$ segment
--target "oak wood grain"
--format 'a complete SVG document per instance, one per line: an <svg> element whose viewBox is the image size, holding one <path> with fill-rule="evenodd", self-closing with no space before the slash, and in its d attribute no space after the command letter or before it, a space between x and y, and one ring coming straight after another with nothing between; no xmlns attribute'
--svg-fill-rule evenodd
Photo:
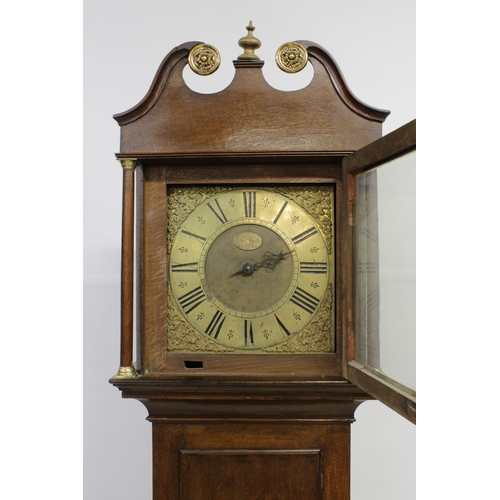
<svg viewBox="0 0 500 500"><path fill-rule="evenodd" d="M122 238L121 282L121 344L120 367L131 367L133 363L133 306L134 284L134 194L135 178L133 170L123 169Z"/></svg>
<svg viewBox="0 0 500 500"><path fill-rule="evenodd" d="M357 99L349 89L336 63L330 55L318 45L311 42L304 42L310 49L310 60L314 70L314 77L310 84L301 90L285 92L273 88L263 79L262 68L254 64L238 64L231 84L222 92L211 94L198 94L185 85L182 73L187 63L189 51L198 42L190 42L175 49L164 60L148 93L138 105L128 111L114 116L121 127L120 153L129 155L191 153L248 152L275 152L354 151L378 138L381 133L381 123L390 112L370 107Z"/></svg>
<svg viewBox="0 0 500 500"><path fill-rule="evenodd" d="M153 425L154 442L153 450L155 478L154 487L154 500L174 500L179 499L200 500L223 499L245 499L302 500L306 499L323 500L348 500L350 475L350 424L325 425L310 423L280 424L257 423L229 424L193 423L177 424L155 421Z"/></svg>

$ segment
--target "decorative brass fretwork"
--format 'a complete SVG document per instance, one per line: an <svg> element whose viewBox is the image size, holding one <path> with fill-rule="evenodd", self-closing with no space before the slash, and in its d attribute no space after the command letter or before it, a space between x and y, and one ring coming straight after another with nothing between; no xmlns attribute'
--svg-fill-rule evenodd
<svg viewBox="0 0 500 500"><path fill-rule="evenodd" d="M322 231L325 237L328 253L332 254L333 224L332 195L331 188L324 186L293 187L289 186L280 186L271 188L275 191L291 199L308 212L309 215L314 218Z"/></svg>
<svg viewBox="0 0 500 500"><path fill-rule="evenodd" d="M191 327L182 316L175 307L172 301L170 288L167 292L167 311L168 309L167 322L168 333L167 348L168 351L211 352L215 353L232 352L235 350L218 344L198 332Z"/></svg>
<svg viewBox="0 0 500 500"><path fill-rule="evenodd" d="M332 327L333 287L330 282L322 304L318 313L312 322L301 332L289 340L273 347L265 348L263 350L270 353L286 353L290 354L299 353L305 353L332 352L333 348L331 332L333 331Z"/></svg>
<svg viewBox="0 0 500 500"><path fill-rule="evenodd" d="M168 218L167 243L167 250L170 255L173 242L176 234L189 215L201 204L206 200L216 194L231 189L226 187L190 187L188 188L171 188L168 192L168 208L167 212Z"/></svg>
<svg viewBox="0 0 500 500"><path fill-rule="evenodd" d="M295 73L301 71L306 65L308 61L308 53L304 46L297 42L290 42L282 45L278 50L276 54L276 63L280 69L288 73Z"/></svg>
<svg viewBox="0 0 500 500"><path fill-rule="evenodd" d="M201 44L196 46L190 51L188 60L190 68L196 73L203 76L209 75L215 72L220 66L220 54L216 48L207 44Z"/></svg>

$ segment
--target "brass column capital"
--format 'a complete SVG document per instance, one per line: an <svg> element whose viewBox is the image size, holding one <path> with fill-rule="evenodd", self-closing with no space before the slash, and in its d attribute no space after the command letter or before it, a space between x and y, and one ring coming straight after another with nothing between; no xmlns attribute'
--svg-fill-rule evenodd
<svg viewBox="0 0 500 500"><path fill-rule="evenodd" d="M117 160L121 163L123 170L135 170L139 161L135 158L117 158Z"/></svg>

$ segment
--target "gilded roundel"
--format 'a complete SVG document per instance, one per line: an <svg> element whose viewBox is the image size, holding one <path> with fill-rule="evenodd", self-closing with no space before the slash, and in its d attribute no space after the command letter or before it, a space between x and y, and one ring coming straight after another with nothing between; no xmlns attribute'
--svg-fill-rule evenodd
<svg viewBox="0 0 500 500"><path fill-rule="evenodd" d="M203 76L209 75L215 72L218 68L220 64L220 55L216 48L210 45L205 44L201 44L194 47L190 52L188 62L189 60L189 65L194 72Z"/></svg>
<svg viewBox="0 0 500 500"><path fill-rule="evenodd" d="M306 65L308 61L308 54L306 49L300 44L296 42L290 42L282 45L278 50L276 56L276 61L279 68L284 71L290 73L295 73L301 71Z"/></svg>

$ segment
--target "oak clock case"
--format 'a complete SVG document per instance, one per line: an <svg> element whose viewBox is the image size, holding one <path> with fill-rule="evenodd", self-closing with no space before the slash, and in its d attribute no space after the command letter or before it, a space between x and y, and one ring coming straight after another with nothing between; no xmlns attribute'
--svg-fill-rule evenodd
<svg viewBox="0 0 500 500"><path fill-rule="evenodd" d="M169 300L167 313L169 318L168 341L170 351L185 351L265 354L270 353L332 352L334 340L333 299L334 280L332 190L328 187L251 187L177 187L168 189L168 214Z"/></svg>
<svg viewBox="0 0 500 500"><path fill-rule="evenodd" d="M153 500L228 498L251 500L255 498L345 500L350 499L350 426L359 403L371 398L369 391L354 384L346 376L345 366L353 358L352 285L352 175L360 169L357 163L349 171L342 161L381 137L382 124L389 112L365 105L351 93L336 62L320 45L307 41L285 43L278 50L275 61L284 72L295 72L310 63L315 71L310 85L296 92L283 92L269 86L262 75L263 61L254 53L260 46L251 22L238 43L244 52L234 61L235 79L223 92L201 95L186 87L182 73L187 64L199 74L208 75L219 67L219 51L203 42L188 42L173 49L163 61L145 98L130 110L114 116L121 128L120 161L123 167L122 316L120 370L110 381L122 391L123 398L136 398L146 406L153 436ZM137 347L133 348L135 320Z"/></svg>

